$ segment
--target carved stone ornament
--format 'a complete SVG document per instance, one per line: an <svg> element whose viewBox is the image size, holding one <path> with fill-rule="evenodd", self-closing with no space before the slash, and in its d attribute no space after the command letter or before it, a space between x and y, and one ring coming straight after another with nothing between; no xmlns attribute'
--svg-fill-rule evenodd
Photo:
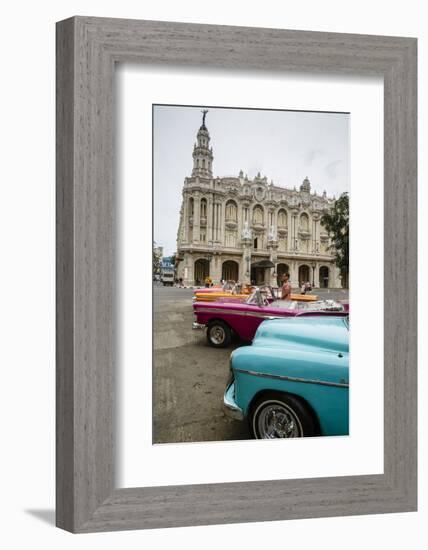
<svg viewBox="0 0 428 550"><path fill-rule="evenodd" d="M259 201L263 201L265 197L265 189L262 187L257 187L254 191L254 195L257 200Z"/></svg>
<svg viewBox="0 0 428 550"><path fill-rule="evenodd" d="M244 226L242 232L242 239L251 239L252 237L252 232L249 226L248 221L245 221Z"/></svg>
<svg viewBox="0 0 428 550"><path fill-rule="evenodd" d="M276 241L277 239L277 233L275 228L274 225L270 225L268 235L268 240L271 241Z"/></svg>

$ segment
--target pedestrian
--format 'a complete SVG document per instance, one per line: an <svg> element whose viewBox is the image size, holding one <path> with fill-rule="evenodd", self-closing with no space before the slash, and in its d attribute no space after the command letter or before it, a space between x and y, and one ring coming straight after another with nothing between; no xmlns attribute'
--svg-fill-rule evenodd
<svg viewBox="0 0 428 550"><path fill-rule="evenodd" d="M286 300L290 299L291 293L291 285L289 281L289 273L285 273L283 277L281 292L281 299Z"/></svg>

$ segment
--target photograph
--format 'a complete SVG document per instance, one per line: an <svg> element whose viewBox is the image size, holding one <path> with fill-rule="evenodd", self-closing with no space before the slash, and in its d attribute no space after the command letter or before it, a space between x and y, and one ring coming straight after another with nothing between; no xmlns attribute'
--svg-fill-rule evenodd
<svg viewBox="0 0 428 550"><path fill-rule="evenodd" d="M3 102L2 289L2 498L0 547L8 549L79 550L153 549L218 550L225 545L253 550L285 544L299 549L358 550L367 545L390 550L423 549L428 518L428 482L422 466L428 461L426 383L427 294L417 288L427 260L423 214L428 206L428 162L424 162L428 131L428 28L423 3L357 2L266 2L133 1L36 2L24 1L3 4Z"/></svg>
<svg viewBox="0 0 428 550"><path fill-rule="evenodd" d="M315 112L153 104L153 443L166 443L332 436L347 436L349 432L349 113Z"/></svg>

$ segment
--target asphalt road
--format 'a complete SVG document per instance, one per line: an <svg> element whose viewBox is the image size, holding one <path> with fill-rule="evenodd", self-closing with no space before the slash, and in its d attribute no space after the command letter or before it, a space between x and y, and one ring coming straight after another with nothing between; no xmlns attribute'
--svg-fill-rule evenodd
<svg viewBox="0 0 428 550"><path fill-rule="evenodd" d="M229 356L234 347L223 349L214 349L208 345L204 332L192 330L193 317L192 302L193 290L155 286L154 292L154 443L194 441L192 442L245 439L249 437L246 424L232 420L225 416L222 407L222 399L229 373Z"/></svg>
<svg viewBox="0 0 428 550"><path fill-rule="evenodd" d="M193 314L192 305L193 290L154 285L154 443L192 442L248 439L249 435L246 423L229 419L223 412L222 404L223 394L229 374L229 358L231 351L244 343L236 341L231 347L224 349L215 349L208 345L204 331L192 331ZM347 299L348 293L342 290L316 290L319 297L337 299Z"/></svg>

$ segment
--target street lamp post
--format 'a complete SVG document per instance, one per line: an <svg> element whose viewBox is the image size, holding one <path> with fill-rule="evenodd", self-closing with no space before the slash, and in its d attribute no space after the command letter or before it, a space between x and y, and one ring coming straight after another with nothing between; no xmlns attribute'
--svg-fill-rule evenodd
<svg viewBox="0 0 428 550"><path fill-rule="evenodd" d="M314 289L315 284L315 280L314 276L316 264L314 263L311 264L311 265L313 273L312 280L312 286Z"/></svg>
<svg viewBox="0 0 428 550"><path fill-rule="evenodd" d="M246 264L246 275L249 276L250 274L250 262L251 258L248 254L245 258Z"/></svg>

